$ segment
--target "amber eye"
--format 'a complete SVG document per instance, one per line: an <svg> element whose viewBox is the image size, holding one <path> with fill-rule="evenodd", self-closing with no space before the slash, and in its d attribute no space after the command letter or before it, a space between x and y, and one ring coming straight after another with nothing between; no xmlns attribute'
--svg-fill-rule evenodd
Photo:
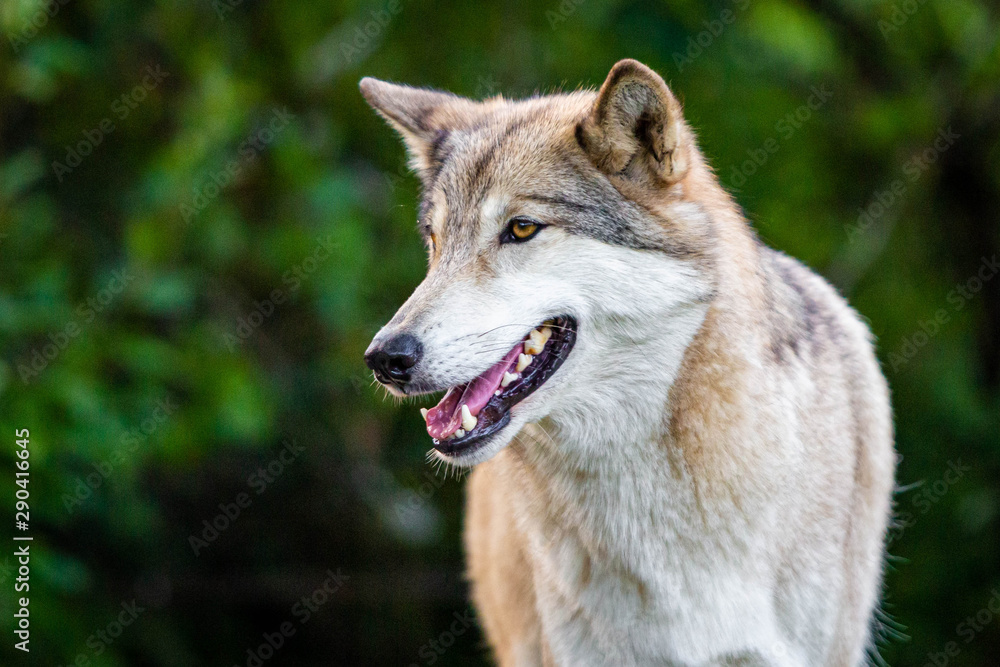
<svg viewBox="0 0 1000 667"><path fill-rule="evenodd" d="M545 226L538 222L532 219L519 217L511 220L506 230L501 236L501 243L514 242L523 242L528 240L534 236Z"/></svg>

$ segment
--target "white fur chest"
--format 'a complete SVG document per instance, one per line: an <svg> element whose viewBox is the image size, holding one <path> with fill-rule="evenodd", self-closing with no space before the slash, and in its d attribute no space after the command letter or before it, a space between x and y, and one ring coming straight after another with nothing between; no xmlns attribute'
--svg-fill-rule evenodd
<svg viewBox="0 0 1000 667"><path fill-rule="evenodd" d="M749 648L775 661L769 664L798 664L773 658L791 655L792 648L781 643L771 610L773 564L763 557L765 547L737 537L742 533L735 514L728 525L706 517L695 496L694 487L661 443L650 443L627 461L619 456L615 467L608 468L609 458L599 462L600 471L567 467L541 456L512 463L511 479L518 478L521 492L512 498L519 528L525 538L544 638L564 665L702 665L726 655L743 655ZM533 439L548 437L540 427L530 426L524 434Z"/></svg>

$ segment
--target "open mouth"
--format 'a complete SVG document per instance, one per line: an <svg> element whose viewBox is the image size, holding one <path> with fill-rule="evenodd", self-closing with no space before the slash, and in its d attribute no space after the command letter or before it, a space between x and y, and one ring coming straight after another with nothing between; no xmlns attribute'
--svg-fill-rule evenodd
<svg viewBox="0 0 1000 667"><path fill-rule="evenodd" d="M452 387L434 408L421 410L435 448L442 453L453 455L467 453L510 423L510 408L526 398L546 382L564 361L576 341L576 323L570 316L562 316L546 321L533 329L496 364L467 384Z"/></svg>

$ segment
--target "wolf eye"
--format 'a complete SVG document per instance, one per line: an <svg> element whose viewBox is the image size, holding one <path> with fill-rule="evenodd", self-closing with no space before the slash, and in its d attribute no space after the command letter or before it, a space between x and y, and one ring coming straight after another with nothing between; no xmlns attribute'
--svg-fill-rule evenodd
<svg viewBox="0 0 1000 667"><path fill-rule="evenodd" d="M528 240L537 234L545 225L528 218L517 217L511 220L507 227L501 235L501 243L518 242L523 242Z"/></svg>

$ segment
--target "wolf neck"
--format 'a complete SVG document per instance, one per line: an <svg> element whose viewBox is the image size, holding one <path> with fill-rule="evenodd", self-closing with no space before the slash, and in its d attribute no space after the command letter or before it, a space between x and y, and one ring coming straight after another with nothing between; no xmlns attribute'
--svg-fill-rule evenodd
<svg viewBox="0 0 1000 667"><path fill-rule="evenodd" d="M571 396L566 407L541 422L527 426L508 450L516 472L509 478L522 526L533 545L531 552L543 562L568 547L575 553L588 553L599 569L600 562L633 578L648 569L634 558L645 561L650 552L634 542L635 535L655 535L661 540L685 532L680 524L672 527L647 525L670 516L669 504L693 508L696 501L676 451L663 443L669 436L671 390L681 370L686 349L702 325L707 305L681 311L653 331L634 336L636 344L620 354L616 364L605 365L628 383L616 385L608 381ZM607 538L623 531L633 537L618 541ZM621 514L626 507L634 516Z"/></svg>
<svg viewBox="0 0 1000 667"><path fill-rule="evenodd" d="M565 458L565 464L593 467L601 465L615 466L627 449L660 440L669 421L669 394L681 368L686 349L697 334L708 308L707 304L693 304L681 307L664 320L653 322L641 329L632 324L625 336L613 324L606 330L589 330L590 344L599 341L594 347L614 352L589 357L591 366L584 375L594 380L565 391L559 406L543 426L554 433L562 443L550 453Z"/></svg>
<svg viewBox="0 0 1000 667"><path fill-rule="evenodd" d="M709 307L701 304L676 314L667 324L660 323L656 335L634 336L636 342L615 359L599 362L623 380L620 384L609 380L568 396L565 406L540 423L528 425L510 448L533 486L528 494L543 502L534 505L544 513L549 503L586 504L585 513L605 510L612 516L622 508L618 503L591 503L595 496L627 488L650 488L650 484L662 487L667 478L676 481L680 463L669 446L672 402L671 392L682 370L686 351L698 335ZM566 507L568 516L582 516L581 512Z"/></svg>

